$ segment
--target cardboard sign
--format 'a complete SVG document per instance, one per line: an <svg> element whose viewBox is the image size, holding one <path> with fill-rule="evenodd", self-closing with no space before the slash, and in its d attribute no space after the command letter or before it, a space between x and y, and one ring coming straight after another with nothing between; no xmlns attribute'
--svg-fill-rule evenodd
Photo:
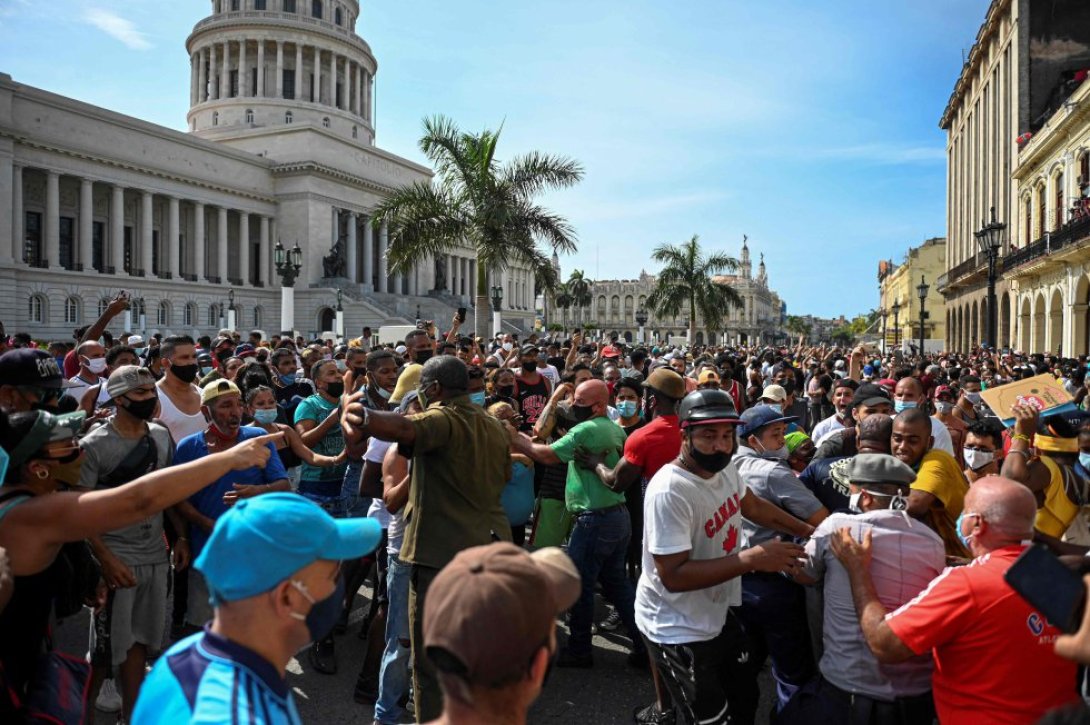
<svg viewBox="0 0 1090 725"><path fill-rule="evenodd" d="M1063 413L1075 409L1072 396L1064 389L1062 382L1049 374L1044 374L1033 377L981 391L981 398L1002 421L1005 426L1010 427L1015 421L1010 409L1015 405L1030 405L1036 408L1041 417L1058 413Z"/></svg>

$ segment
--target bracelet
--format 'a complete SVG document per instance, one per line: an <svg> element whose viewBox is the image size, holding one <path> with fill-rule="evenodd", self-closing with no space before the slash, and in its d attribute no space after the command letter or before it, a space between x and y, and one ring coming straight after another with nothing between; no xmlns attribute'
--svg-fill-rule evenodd
<svg viewBox="0 0 1090 725"><path fill-rule="evenodd" d="M188 541L188 538L179 536L180 537L176 537L176 541Z"/></svg>
<svg viewBox="0 0 1090 725"><path fill-rule="evenodd" d="M1030 443L1032 439L1025 435L1020 433L1016 433L1011 436L1011 441L1020 440L1024 441Z"/></svg>
<svg viewBox="0 0 1090 725"><path fill-rule="evenodd" d="M1012 453L1017 453L1021 454L1028 460L1032 457L1029 451L1024 449L1015 449L1011 448L1009 452Z"/></svg>

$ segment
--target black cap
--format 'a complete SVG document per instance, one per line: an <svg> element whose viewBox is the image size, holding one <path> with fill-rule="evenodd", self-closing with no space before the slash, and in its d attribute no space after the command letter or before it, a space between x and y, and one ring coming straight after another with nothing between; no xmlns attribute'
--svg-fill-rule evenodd
<svg viewBox="0 0 1090 725"><path fill-rule="evenodd" d="M862 405L871 406L882 403L893 404L887 391L881 386L873 384L862 384L856 389L851 402L851 407L853 409Z"/></svg>
<svg viewBox="0 0 1090 725"><path fill-rule="evenodd" d="M680 427L685 428L693 426L717 423L726 423L737 424L743 422L737 413L732 398L725 391L717 390L697 390L688 394L682 399L678 413Z"/></svg>
<svg viewBox="0 0 1090 725"><path fill-rule="evenodd" d="M37 349L23 348L9 351L0 356L0 384L16 386L33 386L58 389L73 387L77 384L66 380L55 359L45 351Z"/></svg>

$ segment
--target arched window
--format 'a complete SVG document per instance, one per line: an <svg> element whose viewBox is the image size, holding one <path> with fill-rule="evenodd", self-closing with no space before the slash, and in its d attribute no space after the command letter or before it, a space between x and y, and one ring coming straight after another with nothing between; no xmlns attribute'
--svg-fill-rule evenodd
<svg viewBox="0 0 1090 725"><path fill-rule="evenodd" d="M66 324L80 324L80 308L81 306L79 298L70 295L65 302L65 308L64 319Z"/></svg>
<svg viewBox="0 0 1090 725"><path fill-rule="evenodd" d="M184 306L184 315L183 324L187 327L191 327L195 325L195 321L197 317L197 307L196 303L190 302Z"/></svg>
<svg viewBox="0 0 1090 725"><path fill-rule="evenodd" d="M98 316L100 317L104 315L111 301L107 298L101 298L98 303Z"/></svg>
<svg viewBox="0 0 1090 725"><path fill-rule="evenodd" d="M255 123L255 115L253 109L246 109L245 115L246 123L251 125Z"/></svg>
<svg viewBox="0 0 1090 725"><path fill-rule="evenodd" d="M44 296L39 294L35 294L30 296L28 303L28 321L31 323L45 323L46 303Z"/></svg>
<svg viewBox="0 0 1090 725"><path fill-rule="evenodd" d="M321 19L323 14L323 4L322 0L312 0L312 16L315 18Z"/></svg>
<svg viewBox="0 0 1090 725"><path fill-rule="evenodd" d="M286 112L285 117L285 123L288 124L292 124L293 122L293 114L290 110Z"/></svg>
<svg viewBox="0 0 1090 725"><path fill-rule="evenodd" d="M296 4L296 0L283 0L282 10L286 13L297 13Z"/></svg>
<svg viewBox="0 0 1090 725"><path fill-rule="evenodd" d="M219 120L219 111L214 111L212 117L212 125L214 126L218 126Z"/></svg>
<svg viewBox="0 0 1090 725"><path fill-rule="evenodd" d="M158 306L157 317L157 325L162 326L170 325L170 308L169 303L165 300L161 300Z"/></svg>
<svg viewBox="0 0 1090 725"><path fill-rule="evenodd" d="M1059 231L1062 227L1064 223L1065 211L1064 177L1062 170L1056 175L1054 186L1055 191L1054 208L1054 218L1052 227L1054 231Z"/></svg>
<svg viewBox="0 0 1090 725"><path fill-rule="evenodd" d="M255 306L253 310L253 328L260 328L262 325L263 311L260 306Z"/></svg>
<svg viewBox="0 0 1090 725"><path fill-rule="evenodd" d="M139 298L130 301L130 308L132 312L132 317L134 322L139 321L141 317L146 317L146 307L143 299Z"/></svg>
<svg viewBox="0 0 1090 725"><path fill-rule="evenodd" d="M324 117L322 121L322 125L326 128L330 128L331 123L329 117Z"/></svg>
<svg viewBox="0 0 1090 725"><path fill-rule="evenodd" d="M339 6L335 10L334 20L335 24L339 26L343 24L343 15L342 10Z"/></svg>

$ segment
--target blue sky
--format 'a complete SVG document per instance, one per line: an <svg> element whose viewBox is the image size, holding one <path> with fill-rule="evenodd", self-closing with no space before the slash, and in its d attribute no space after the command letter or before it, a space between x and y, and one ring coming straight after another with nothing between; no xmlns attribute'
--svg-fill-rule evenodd
<svg viewBox="0 0 1090 725"><path fill-rule="evenodd" d="M754 253L765 252L772 287L785 298L790 314L851 315L877 305L877 260L902 257L908 247L944 233L945 136L936 124L987 7L987 0L915 0L903 2L689 0L671 3L625 0L527 2L467 0L363 0L357 31L370 43L380 65L376 84L377 142L380 147L422 162L416 145L423 116L445 113L470 130L505 124L500 153L507 156L530 149L573 156L586 166L586 181L545 201L576 224L581 250L561 260L564 276L579 267L591 278L632 278L649 265L650 250L661 243L679 243L698 232L707 247L737 255L744 232ZM183 44L194 23L211 11L207 0L0 0L0 71L29 84L183 130L189 94L189 64Z"/></svg>

